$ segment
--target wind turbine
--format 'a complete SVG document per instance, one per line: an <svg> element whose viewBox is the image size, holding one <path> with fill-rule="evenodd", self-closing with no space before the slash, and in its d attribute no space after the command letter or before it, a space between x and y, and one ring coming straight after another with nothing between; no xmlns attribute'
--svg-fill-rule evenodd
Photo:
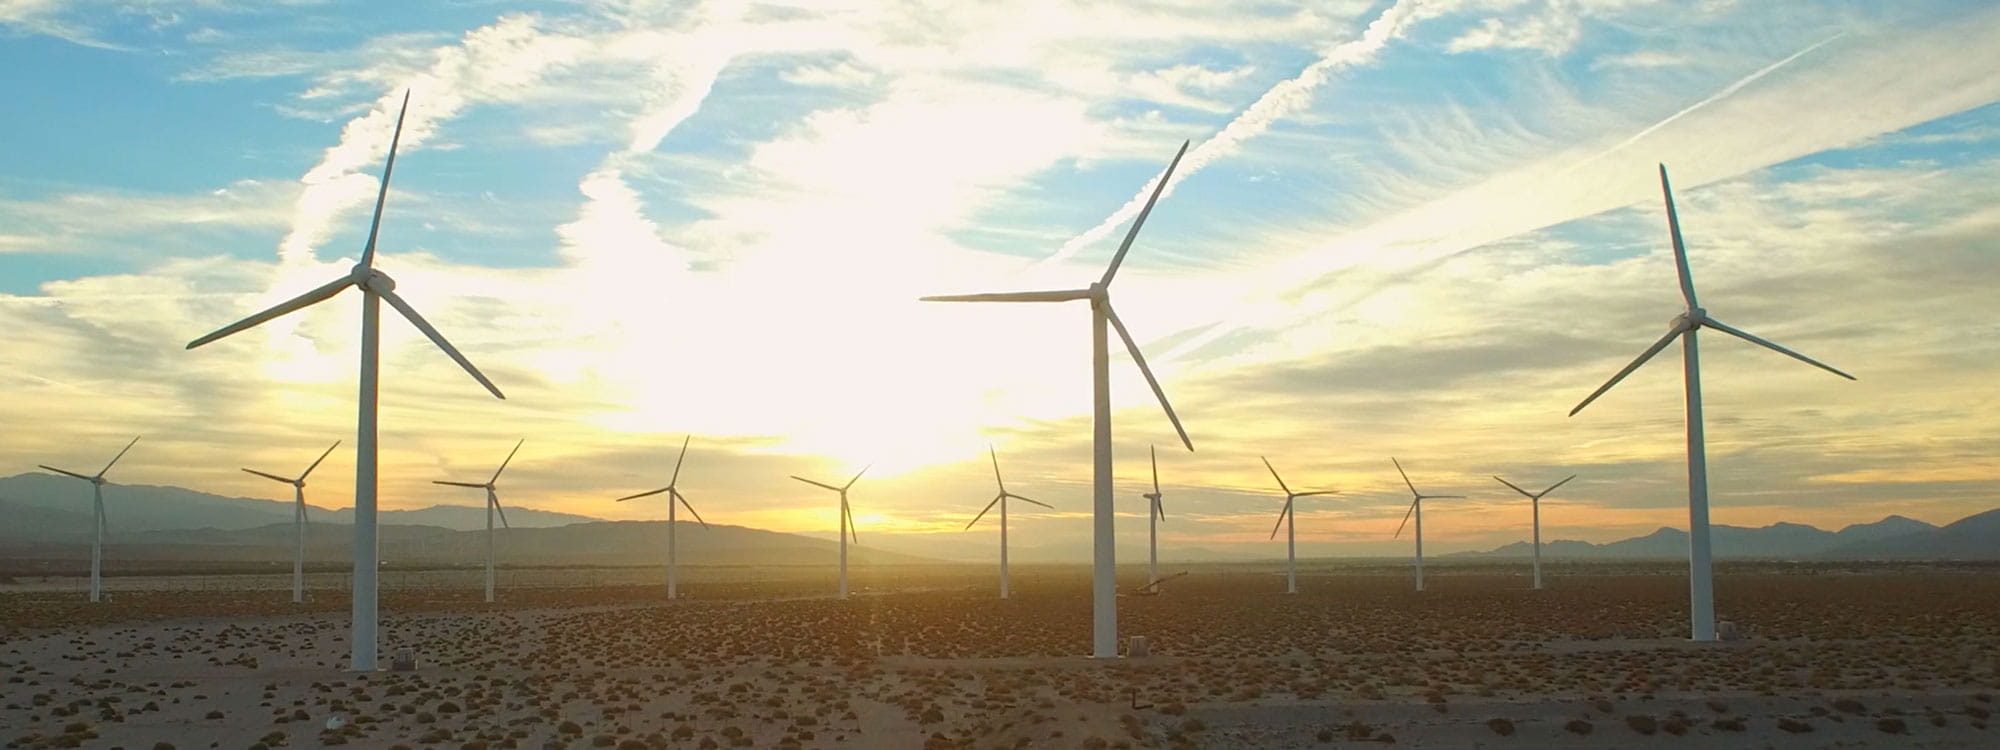
<svg viewBox="0 0 2000 750"><path fill-rule="evenodd" d="M331 298L351 286L362 292L360 364L359 368L352 593L352 634L350 669L369 673L377 668L378 596L377 476L378 451L377 447L380 303L386 301L497 398L505 399L501 391L396 292L393 278L373 266L382 213L409 96L406 92L390 147L367 240L361 259L347 275L188 343L189 350Z"/></svg>
<svg viewBox="0 0 2000 750"><path fill-rule="evenodd" d="M93 475L86 475L40 464L41 468L91 483L93 490L94 514L94 538L92 556L89 601L96 604L102 600L101 569L103 540L106 528L101 486L105 484L104 476L140 438L136 437L101 470Z"/></svg>
<svg viewBox="0 0 2000 750"><path fill-rule="evenodd" d="M1410 521L1413 514L1415 519L1415 591L1424 592L1423 569L1423 553L1421 501L1425 499L1461 499L1465 496L1439 495L1425 495L1416 490L1397 460L1392 456L1392 461L1412 493L1413 501L1394 537L1399 538L1402 530Z"/></svg>
<svg viewBox="0 0 2000 750"><path fill-rule="evenodd" d="M1498 476L1493 478L1531 500L1533 523L1533 581L1532 588L1538 590L1543 588L1540 557L1541 547L1541 540L1539 526L1539 499L1576 477L1576 475L1571 475L1539 493L1531 493Z"/></svg>
<svg viewBox="0 0 2000 750"><path fill-rule="evenodd" d="M1267 458L1260 457L1286 496L1286 502L1269 538L1274 539L1280 524L1285 528L1288 536L1287 545L1288 560L1287 571L1287 594L1296 594L1295 517L1294 502L1297 497L1337 494L1334 490L1303 492L1292 492L1272 466Z"/></svg>
<svg viewBox="0 0 2000 750"><path fill-rule="evenodd" d="M1690 533L1690 609L1692 641L1715 641L1715 621L1713 608L1711 540L1697 335L1699 328L1713 328L1853 381L1855 377L1804 355L1711 318L1697 301L1666 168L1661 164L1659 173L1681 292L1685 303L1684 311L1671 320L1668 332L1569 412L1573 416L1680 337L1683 346L1688 456Z"/></svg>
<svg viewBox="0 0 2000 750"><path fill-rule="evenodd" d="M1039 501L1007 491L997 463L997 454L989 445L989 453L993 463L998 489L998 493L993 499L964 529L969 530L997 504L1000 510L1000 599L1007 599L1010 595L1008 571L1008 554L1007 499L1017 499L1053 510L1053 507Z"/></svg>
<svg viewBox="0 0 2000 750"><path fill-rule="evenodd" d="M837 492L840 499L840 518L841 532L839 536L839 598L844 599L848 598L848 555L847 548L850 537L858 544L858 536L854 532L851 512L846 491L870 468L866 466L844 485L837 487L794 475L790 478Z"/></svg>
<svg viewBox="0 0 2000 750"><path fill-rule="evenodd" d="M1159 384L1146 364L1140 349L1110 305L1109 287L1124 257L1188 147L1186 141L1158 180L1152 193L1131 226L1102 277L1085 289L937 296L922 297L922 301L967 302L1058 302L1089 300L1092 312L1093 455L1093 625L1092 658L1114 658L1118 657L1115 562L1115 543L1107 324L1115 329L1190 452L1193 447Z"/></svg>
<svg viewBox="0 0 2000 750"><path fill-rule="evenodd" d="M669 494L669 512L667 528L667 597L671 600L677 597L676 527L676 505L685 506L703 527L707 528L705 522L686 499L679 493L676 487L679 471L685 458L691 435L684 438L684 444L668 486L659 489L619 498L615 502L620 502L665 493Z"/></svg>
<svg viewBox="0 0 2000 750"><path fill-rule="evenodd" d="M484 489L486 496L486 555L485 578L485 602L492 603L495 599L495 589L494 518L496 511L504 528L510 528L497 497L496 482L523 442L523 438L506 457L491 479L484 483L474 483L434 480L434 484L462 487Z"/></svg>
<svg viewBox="0 0 2000 750"><path fill-rule="evenodd" d="M307 509L303 493L306 478L341 442L337 441L295 479L242 467L242 471L293 486L295 491L295 550L293 596L293 603L303 603L303 563L307 533Z"/></svg>
<svg viewBox="0 0 2000 750"><path fill-rule="evenodd" d="M1149 455L1152 472L1153 492L1141 495L1149 500L1149 541L1148 586L1156 586L1160 580L1157 571L1157 525L1165 520L1162 502L1163 495L1159 485L1156 452L1154 446L1149 445Z"/></svg>

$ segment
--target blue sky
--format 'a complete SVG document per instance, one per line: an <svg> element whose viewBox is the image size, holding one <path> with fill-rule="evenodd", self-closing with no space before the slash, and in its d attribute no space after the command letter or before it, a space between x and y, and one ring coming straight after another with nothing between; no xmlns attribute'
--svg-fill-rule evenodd
<svg viewBox="0 0 2000 750"><path fill-rule="evenodd" d="M2000 13L1986 3L1496 0L882 5L868 2L246 3L229 0L0 0L0 61L16 115L1 120L0 325L20 334L0 358L0 410L11 425L0 459L81 463L142 431L126 480L257 494L233 462L283 463L352 430L352 301L222 346L183 353L184 341L339 273L357 256L396 105L407 88L413 103L383 228L384 264L410 299L511 394L494 404L404 327L390 331L384 487L392 508L462 501L427 484L525 436L516 504L628 518L653 511L596 502L654 482L664 448L691 431L711 462L706 518L818 534L834 523L783 476L881 465L874 498L857 495L857 518L918 549L977 510L985 445L1064 512L1015 520L1056 543L1081 542L1087 527L1087 333L1079 310L922 306L917 294L1077 285L1096 277L1148 184L1184 139L1194 144L1118 279L1119 306L1196 438L1198 453L1174 452L1179 544L1253 545L1275 512L1257 455L1347 494L1299 515L1303 551L1386 554L1401 508L1390 453L1473 501L1433 512L1427 532L1446 551L1519 539L1525 512L1486 475L1584 475L1545 516L1554 535L1599 540L1684 522L1677 369L1664 358L1577 419L1561 416L1677 313L1653 165L1672 167L1700 285L1715 315L1856 372L1856 384L1720 341L1707 363L1718 522L1840 525L1898 512L1940 522L1993 506L2000 432L1987 386L2000 369L1991 297L2000 139ZM1143 475L1144 446L1173 434L1122 356L1114 377L1121 480Z"/></svg>

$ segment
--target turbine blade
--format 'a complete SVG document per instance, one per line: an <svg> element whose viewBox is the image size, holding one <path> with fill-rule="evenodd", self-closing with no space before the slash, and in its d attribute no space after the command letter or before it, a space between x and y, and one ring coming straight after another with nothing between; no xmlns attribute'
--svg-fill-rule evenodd
<svg viewBox="0 0 2000 750"><path fill-rule="evenodd" d="M97 475L102 476L110 470L136 443L140 438L137 436L110 461Z"/></svg>
<svg viewBox="0 0 2000 750"><path fill-rule="evenodd" d="M623 497L617 499L613 502L619 502L646 497L670 491L668 488L661 488L652 491L644 492Z"/></svg>
<svg viewBox="0 0 2000 750"><path fill-rule="evenodd" d="M287 484L293 484L295 480L247 468L242 468L241 470L248 473Z"/></svg>
<svg viewBox="0 0 2000 750"><path fill-rule="evenodd" d="M1421 499L1465 499L1466 496L1438 495L1424 495Z"/></svg>
<svg viewBox="0 0 2000 750"><path fill-rule="evenodd" d="M1848 379L1855 381L1855 377L1845 372L1775 343L1723 323L1708 317L1704 322L1705 326L1712 327L1745 340L1765 347L1782 354Z"/></svg>
<svg viewBox="0 0 2000 750"><path fill-rule="evenodd" d="M310 506L305 503L302 495L298 498L300 519L302 524L310 525L308 507Z"/></svg>
<svg viewBox="0 0 2000 750"><path fill-rule="evenodd" d="M497 512L502 522L503 528L512 528L507 520L504 508L498 500L497 493L489 488L488 495L489 501Z"/></svg>
<svg viewBox="0 0 2000 750"><path fill-rule="evenodd" d="M517 444L504 460L488 484L496 483L501 474L524 442L524 438L516 442Z"/></svg>
<svg viewBox="0 0 2000 750"><path fill-rule="evenodd" d="M1064 302L1090 298L1090 290L1056 290L1054 291L1041 291L947 295L936 295L920 297L920 301L943 302Z"/></svg>
<svg viewBox="0 0 2000 750"><path fill-rule="evenodd" d="M858 532L851 512L851 508L843 494L842 501L842 511L846 518L850 537L854 544L858 544Z"/></svg>
<svg viewBox="0 0 2000 750"><path fill-rule="evenodd" d="M1100 285L1107 285L1112 281L1126 254L1157 201L1170 181L1177 165L1188 149L1190 142L1185 140L1182 146L1165 170L1160 176L1147 202L1133 222L1100 281Z"/></svg>
<svg viewBox="0 0 2000 750"><path fill-rule="evenodd" d="M1157 465L1156 447L1149 444L1149 456L1151 467L1154 492L1156 495L1160 493Z"/></svg>
<svg viewBox="0 0 2000 750"><path fill-rule="evenodd" d="M398 295L390 290L375 292L403 315L476 380L497 398L505 399L505 395L462 354L451 344L412 307Z"/></svg>
<svg viewBox="0 0 2000 750"><path fill-rule="evenodd" d="M996 483L1000 491L1005 495L1004 481L1001 476L1001 473L997 463L997 454L994 450L993 446L989 443L989 453L993 466L996 478Z"/></svg>
<svg viewBox="0 0 2000 750"><path fill-rule="evenodd" d="M362 267L372 267L378 234L387 192L399 143L401 130L411 92L407 90L400 109L383 173L378 190L378 199L375 205L371 226L361 262Z"/></svg>
<svg viewBox="0 0 2000 750"><path fill-rule="evenodd" d="M433 484L473 488L486 488L486 484L438 480L434 480Z"/></svg>
<svg viewBox="0 0 2000 750"><path fill-rule="evenodd" d="M299 481L303 481L334 450L340 445L341 441L337 440L299 476Z"/></svg>
<svg viewBox="0 0 2000 750"><path fill-rule="evenodd" d="M1679 281L1686 304L1690 310L1698 306L1674 201L1665 165L1660 163L1659 172Z"/></svg>
<svg viewBox="0 0 2000 750"><path fill-rule="evenodd" d="M42 468L54 472L76 478L88 481L93 481L93 477L61 469L46 465L38 465Z"/></svg>
<svg viewBox="0 0 2000 750"><path fill-rule="evenodd" d="M985 508L970 521L963 530L968 530L974 526L979 520L1005 497L1004 493L994 497Z"/></svg>
<svg viewBox="0 0 2000 750"><path fill-rule="evenodd" d="M1153 507L1159 518L1163 524L1166 520L1164 512L1162 499L1156 496L1152 500Z"/></svg>
<svg viewBox="0 0 2000 750"><path fill-rule="evenodd" d="M790 475L793 479L820 487L830 490L838 492L842 490L842 488L822 483L794 475Z"/></svg>
<svg viewBox="0 0 2000 750"><path fill-rule="evenodd" d="M1525 490L1502 478L1495 476L1493 478L1517 492L1532 499L1538 496Z"/></svg>
<svg viewBox="0 0 2000 750"><path fill-rule="evenodd" d="M1326 490L1324 491L1317 491L1292 493L1294 497L1317 496L1331 495L1338 494L1340 491L1332 490Z"/></svg>
<svg viewBox="0 0 2000 750"><path fill-rule="evenodd" d="M1144 376L1187 449L1193 451L1192 443L1167 398L1162 388L1146 363L1141 351L1107 300L1104 306L1105 314L1114 329L1124 343L1134 362Z"/></svg>
<svg viewBox="0 0 2000 750"><path fill-rule="evenodd" d="M1406 473L1400 465L1399 461L1392 456L1392 460L1402 477L1414 496L1421 495L1415 488L1413 484L1408 478Z"/></svg>
<svg viewBox="0 0 2000 750"><path fill-rule="evenodd" d="M1578 475L1572 475L1551 486L1538 495L1534 496L1538 499L1548 494L1564 484L1565 484L1574 479Z"/></svg>
<svg viewBox="0 0 2000 750"><path fill-rule="evenodd" d="M850 479L850 481L840 489L844 491L845 489L850 488L870 467L871 469L873 464L866 466Z"/></svg>
<svg viewBox="0 0 2000 750"><path fill-rule="evenodd" d="M1011 493L1005 493L1007 497L1014 499L1020 500L1049 509L1054 510L1053 506L1047 504L1037 500L1017 494Z"/></svg>
<svg viewBox="0 0 2000 750"><path fill-rule="evenodd" d="M1399 538L1401 532L1407 525L1417 505L1420 500L1414 500L1406 512L1406 515L1395 534L1391 538Z"/></svg>
<svg viewBox="0 0 2000 750"><path fill-rule="evenodd" d="M1587 406L1657 354L1677 337L1687 331L1684 324L1677 324L1664 336L1643 352L1634 360L1572 409L1569 415L1573 416Z"/></svg>
<svg viewBox="0 0 2000 750"><path fill-rule="evenodd" d="M1289 496L1292 494L1287 485L1282 480L1282 479L1269 462L1267 458L1260 456L1260 460L1262 460L1270 472L1277 481L1283 491Z"/></svg>
<svg viewBox="0 0 2000 750"><path fill-rule="evenodd" d="M676 486L678 475L684 462L688 447L691 442L691 434L684 437L684 445L676 464L669 486Z"/></svg>
<svg viewBox="0 0 2000 750"><path fill-rule="evenodd" d="M701 516L677 489L671 490L671 496L673 500L678 500L687 511L694 516L705 530L708 526Z"/></svg>
<svg viewBox="0 0 2000 750"><path fill-rule="evenodd" d="M1276 532L1281 528L1288 514L1292 511L1293 501L1291 497L1288 497L1285 505L1281 508L1281 512L1270 534L1270 539L1275 539Z"/></svg>
<svg viewBox="0 0 2000 750"><path fill-rule="evenodd" d="M194 340L186 345L185 349L192 349L253 327L332 297L354 282L353 276L345 276L321 286Z"/></svg>

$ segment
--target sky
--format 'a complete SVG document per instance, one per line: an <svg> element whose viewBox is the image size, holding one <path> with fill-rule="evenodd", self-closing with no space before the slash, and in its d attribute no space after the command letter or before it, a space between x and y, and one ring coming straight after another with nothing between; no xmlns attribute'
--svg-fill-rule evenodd
<svg viewBox="0 0 2000 750"><path fill-rule="evenodd" d="M523 438L501 487L503 503L617 519L665 518L663 504L610 499L664 485L683 437L694 436L679 486L707 520L832 537L836 498L786 475L838 481L869 465L852 498L862 541L916 552L995 543L993 528L962 529L992 496L991 445L1013 490L1056 507L1010 509L1015 545L1078 547L1090 537L1089 306L919 303L921 294L1077 288L1098 278L1155 178L1185 140L1192 145L1111 286L1116 304L1194 441L1188 453L1115 337L1111 379L1120 537L1143 540L1152 444L1166 500L1161 547L1266 551L1282 500L1261 456L1295 489L1339 490L1298 505L1301 555L1404 555L1409 540L1392 538L1410 500L1390 456L1427 492L1469 496L1426 504L1426 547L1444 553L1525 539L1530 509L1492 476L1537 488L1579 475L1543 504L1544 537L1605 542L1687 522L1680 356L1670 350L1574 418L1567 411L1659 336L1680 308L1655 165L1671 170L1697 288L1711 315L1856 374L1851 382L1712 332L1702 342L1714 522L1838 527L1898 513L1940 524L2000 505L2000 294L2000 8L1982 0L1769 3L1722 0L1527 0L1023 2L352 2L212 0L0 0L0 69L9 70L0 162L0 474L47 464L92 471L134 435L145 435L110 478L263 498L276 487L236 468L292 473L343 439L311 483L315 505L351 504L358 294L189 352L185 342L345 273L359 256L398 104L411 95L377 260L404 296L508 394L496 401L392 312L384 315L381 504L389 509L482 502L432 480L480 480Z"/></svg>

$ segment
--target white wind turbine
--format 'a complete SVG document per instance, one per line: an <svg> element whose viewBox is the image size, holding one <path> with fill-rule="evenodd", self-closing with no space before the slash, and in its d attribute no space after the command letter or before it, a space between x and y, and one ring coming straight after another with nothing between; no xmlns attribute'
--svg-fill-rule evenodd
<svg viewBox="0 0 2000 750"><path fill-rule="evenodd" d="M1149 539L1148 586L1155 586L1161 581L1157 573L1157 525L1165 520L1162 502L1163 495L1159 484L1157 466L1157 458L1154 446L1149 445L1149 454L1153 491L1142 495L1149 500Z"/></svg>
<svg viewBox="0 0 2000 750"><path fill-rule="evenodd" d="M790 478L837 492L840 499L839 572L839 598L846 599L849 593L848 576L848 542L851 536L858 545L858 536L854 532L851 510L848 502L847 491L870 468L866 466L844 485L837 487L794 475Z"/></svg>
<svg viewBox="0 0 2000 750"><path fill-rule="evenodd" d="M1412 493L1413 501L1395 535L1398 539L1404 527L1409 524L1413 515L1415 519L1414 539L1415 543L1415 591L1424 591L1423 568L1423 546L1422 533L1423 529L1421 503L1425 499L1461 499L1465 496L1441 495L1425 495L1416 490L1397 460L1392 457L1392 461Z"/></svg>
<svg viewBox="0 0 2000 750"><path fill-rule="evenodd" d="M1115 512L1113 490L1107 323L1115 329L1190 452L1193 446L1156 379L1150 371L1139 348L1110 305L1109 287L1124 257L1189 145L1185 143L1159 178L1152 193L1131 226L1102 277L1086 289L935 296L922 297L924 301L965 302L1058 302L1089 300L1092 312L1093 453L1093 625L1092 658L1114 658L1118 657L1115 561Z"/></svg>
<svg viewBox="0 0 2000 750"><path fill-rule="evenodd" d="M1533 578L1532 589L1543 589L1541 566L1541 539L1539 525L1539 499L1576 477L1572 475L1538 493L1531 493L1498 476L1494 476L1495 479L1531 500L1533 524L1532 538L1533 542Z"/></svg>
<svg viewBox="0 0 2000 750"><path fill-rule="evenodd" d="M1570 411L1573 416L1680 337L1683 346L1689 478L1691 632L1694 641L1715 641L1715 620L1713 610L1711 543L1697 332L1703 327L1716 329L1851 380L1855 377L1804 355L1711 318L1697 301L1666 169L1662 163L1659 171L1674 258L1686 309L1670 321L1670 331Z"/></svg>
<svg viewBox="0 0 2000 750"><path fill-rule="evenodd" d="M377 668L379 613L378 609L377 444L380 317L380 303L386 301L498 399L505 395L395 291L395 280L373 266L382 213L409 96L406 92L390 147L363 256L347 275L188 343L187 348L192 349L331 298L351 286L362 292L360 364L359 368L353 561L351 669L369 673Z"/></svg>
<svg viewBox="0 0 2000 750"><path fill-rule="evenodd" d="M999 492L993 499L964 529L969 530L997 504L1000 510L1000 599L1007 599L1010 595L1008 568L1008 514L1006 501L1011 498L1020 500L1053 510L1053 507L1030 498L1009 492L1005 487L997 462L997 454L989 445L989 453L992 460Z"/></svg>
<svg viewBox="0 0 2000 750"><path fill-rule="evenodd" d="M41 468L91 483L93 490L94 514L94 538L92 554L89 600L94 603L100 602L102 598L101 569L103 541L106 529L102 490L105 475L140 438L136 437L101 470L93 475L86 475L40 464Z"/></svg>
<svg viewBox="0 0 2000 750"><path fill-rule="evenodd" d="M296 478L289 478L243 467L241 471L293 486L295 491L295 547L293 597L293 603L303 603L303 563L307 533L307 508L304 498L303 490L306 478L341 442L337 441Z"/></svg>
<svg viewBox="0 0 2000 750"><path fill-rule="evenodd" d="M486 553L485 576L485 601L490 603L495 601L496 577L495 570L495 544L494 519L496 511L504 528L510 528L497 497L496 483L501 474L524 442L523 438L506 457L491 479L484 483L474 483L434 480L434 484L483 489L486 496Z"/></svg>
<svg viewBox="0 0 2000 750"><path fill-rule="evenodd" d="M669 495L669 510L667 528L667 599L678 599L677 588L676 532L677 527L676 510L677 505L686 507L706 530L706 524L692 506L677 490L677 479L691 439L690 435L684 438L684 445L676 464L669 484L663 488L619 498L615 502L620 502L665 493Z"/></svg>
<svg viewBox="0 0 2000 750"><path fill-rule="evenodd" d="M1287 547L1288 561L1287 572L1287 594L1296 594L1295 517L1294 500L1299 497L1337 494L1337 491L1329 490L1324 491L1292 492L1266 458L1260 457L1286 496L1286 500L1277 523L1269 537L1274 540L1279 526L1283 526L1288 534Z"/></svg>

